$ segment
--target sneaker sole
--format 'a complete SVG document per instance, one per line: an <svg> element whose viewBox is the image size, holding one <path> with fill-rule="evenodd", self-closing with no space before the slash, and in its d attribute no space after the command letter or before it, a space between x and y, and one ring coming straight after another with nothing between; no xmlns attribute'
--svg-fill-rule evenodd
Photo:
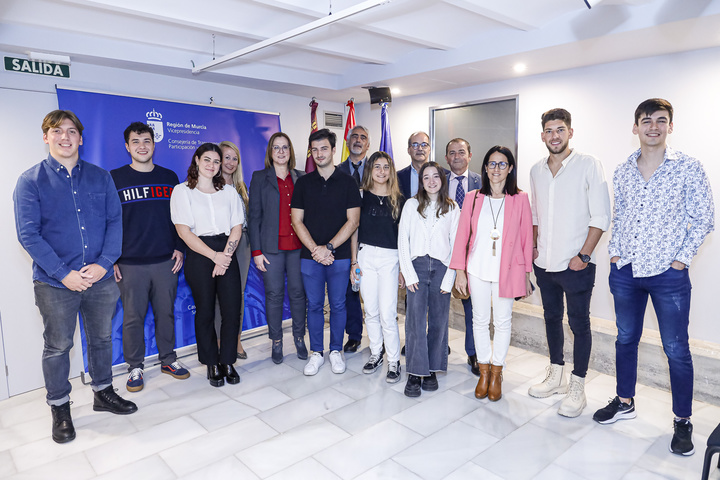
<svg viewBox="0 0 720 480"><path fill-rule="evenodd" d="M144 385L142 385L135 387L127 386L126 384L126 387L127 391L132 392L136 392L141 391L144 387Z"/></svg>
<svg viewBox="0 0 720 480"><path fill-rule="evenodd" d="M373 368L369 369L365 367L363 369L363 373L366 374L371 374L375 372L382 366L382 362L381 362L378 364Z"/></svg>
<svg viewBox="0 0 720 480"><path fill-rule="evenodd" d="M337 374L341 374L345 373L346 369L347 368L343 367L342 370L337 369L333 367L331 369L333 373Z"/></svg>
<svg viewBox="0 0 720 480"><path fill-rule="evenodd" d="M618 413L613 417L607 420L602 421L592 418L598 423L604 425L615 423L619 420L634 419L637 415L634 409L632 412L626 413Z"/></svg>
<svg viewBox="0 0 720 480"><path fill-rule="evenodd" d="M690 456L694 454L695 452L694 446L693 449L687 452L677 452L673 450L671 444L669 444L669 451L673 454L683 456Z"/></svg>
<svg viewBox="0 0 720 480"><path fill-rule="evenodd" d="M386 382L392 384L398 383L400 380L400 376L399 374L396 378L392 378L386 377Z"/></svg>
<svg viewBox="0 0 720 480"><path fill-rule="evenodd" d="M529 390L528 395L535 398L546 398L551 396L555 394L567 394L568 389L567 385L563 387L559 387L548 392L540 393L534 393Z"/></svg>
<svg viewBox="0 0 720 480"><path fill-rule="evenodd" d="M172 376L173 378L180 379L185 379L189 378L190 374L190 372L185 373L187 374L182 375L178 375L172 372L164 370L161 369L161 372L168 375Z"/></svg>

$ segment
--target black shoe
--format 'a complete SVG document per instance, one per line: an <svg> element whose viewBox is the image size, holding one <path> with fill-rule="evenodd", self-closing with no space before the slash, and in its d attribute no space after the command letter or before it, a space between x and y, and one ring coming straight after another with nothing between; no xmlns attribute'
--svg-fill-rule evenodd
<svg viewBox="0 0 720 480"><path fill-rule="evenodd" d="M220 371L221 375L225 376L228 384L237 384L241 381L239 375L235 369L233 365L226 365L220 364Z"/></svg>
<svg viewBox="0 0 720 480"><path fill-rule="evenodd" d="M374 373L383 363L383 358L382 354L378 355L373 355L371 354L367 362L363 367L363 374L369 374Z"/></svg>
<svg viewBox="0 0 720 480"><path fill-rule="evenodd" d="M52 418L52 439L57 443L66 443L76 439L76 433L72 421L70 407L70 401L58 406L51 406Z"/></svg>
<svg viewBox="0 0 720 480"><path fill-rule="evenodd" d="M630 404L623 403L617 395L616 397L609 402L607 406L596 411L592 419L601 424L609 424L614 423L619 420L636 418L636 413L634 403L634 399L631 399Z"/></svg>
<svg viewBox="0 0 720 480"><path fill-rule="evenodd" d="M106 411L114 414L123 415L131 414L139 410L135 403L124 399L116 393L112 385L102 390L94 392L94 398L93 411Z"/></svg>
<svg viewBox="0 0 720 480"><path fill-rule="evenodd" d="M677 420L675 418L673 427L674 429L674 433L669 448L671 453L679 455L688 456L692 455L695 452L692 440L692 435L693 427L689 419L683 419Z"/></svg>
<svg viewBox="0 0 720 480"><path fill-rule="evenodd" d="M343 350L347 353L352 353L357 352L359 346L360 346L361 342L357 340L349 339L345 345L344 346Z"/></svg>
<svg viewBox="0 0 720 480"><path fill-rule="evenodd" d="M224 385L224 376L220 368L220 365L207 365L207 377L211 386L220 387Z"/></svg>
<svg viewBox="0 0 720 480"><path fill-rule="evenodd" d="M474 375L479 376L480 376L480 370L477 361L477 356L475 355L469 355L468 358L467 362L471 367L471 371Z"/></svg>
<svg viewBox="0 0 720 480"><path fill-rule="evenodd" d="M294 337L294 343L296 348L297 354L298 359L302 360L306 360L308 357L308 351L305 343L304 336L302 337Z"/></svg>
<svg viewBox="0 0 720 480"><path fill-rule="evenodd" d="M407 382L404 390L404 394L409 397L419 397L421 394L421 385L422 381L421 377L415 375L409 374Z"/></svg>
<svg viewBox="0 0 720 480"><path fill-rule="evenodd" d="M406 355L406 348L404 345L401 349L401 355L404 356Z"/></svg>
<svg viewBox="0 0 720 480"><path fill-rule="evenodd" d="M422 378L422 389L426 391L434 391L438 389L438 383L437 378L435 372L431 372L429 376Z"/></svg>
<svg viewBox="0 0 720 480"><path fill-rule="evenodd" d="M271 356L272 360L275 364L279 364L283 362L283 343L282 339L278 340L272 340L272 351Z"/></svg>

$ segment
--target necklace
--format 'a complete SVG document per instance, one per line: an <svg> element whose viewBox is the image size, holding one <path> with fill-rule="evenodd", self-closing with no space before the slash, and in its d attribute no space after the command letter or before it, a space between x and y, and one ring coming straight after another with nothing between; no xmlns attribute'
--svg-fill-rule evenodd
<svg viewBox="0 0 720 480"><path fill-rule="evenodd" d="M498 212L497 217L494 213L492 202L492 198L489 198L489 203L493 220L493 229L491 230L490 237L493 241L492 250L492 255L496 257L496 240L500 239L500 232L497 228L497 222L504 205L505 196L503 196L502 202Z"/></svg>

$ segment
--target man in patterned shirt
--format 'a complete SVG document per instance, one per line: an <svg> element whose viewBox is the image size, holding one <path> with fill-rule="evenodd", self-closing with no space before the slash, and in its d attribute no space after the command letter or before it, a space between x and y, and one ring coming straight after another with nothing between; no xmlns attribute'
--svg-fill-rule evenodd
<svg viewBox="0 0 720 480"><path fill-rule="evenodd" d="M613 180L615 199L612 233L609 248L612 265L609 280L610 289L614 299L618 332L616 346L617 396L605 407L597 411L593 418L602 425L636 417L634 399L639 345L648 294L653 302L664 351L668 358L674 418L674 433L670 445L670 452L680 455L691 455L695 452L692 441L691 406L693 391L693 366L688 340L688 331L691 290L688 267L707 234L714 229L714 205L709 181L699 161L667 146L666 141L673 128L673 107L667 100L655 98L642 102L635 111L634 134L638 135L641 147L616 169Z"/></svg>

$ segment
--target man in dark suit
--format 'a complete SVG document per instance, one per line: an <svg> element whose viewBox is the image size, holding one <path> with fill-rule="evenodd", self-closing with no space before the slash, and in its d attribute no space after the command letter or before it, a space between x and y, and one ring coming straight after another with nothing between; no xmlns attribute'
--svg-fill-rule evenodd
<svg viewBox="0 0 720 480"><path fill-rule="evenodd" d="M414 132L408 139L408 153L411 159L411 164L407 167L400 170L397 174L400 189L405 199L409 199L417 193L418 187L418 173L423 164L429 161L430 151L430 140L428 135L423 132Z"/></svg>
<svg viewBox="0 0 720 480"><path fill-rule="evenodd" d="M365 164L367 159L367 153L370 143L370 135L368 129L361 125L356 125L351 131L348 141L349 157L338 165L339 170L353 177L358 185L361 188ZM363 315L360 300L360 293L352 290L352 284L349 279L346 295L346 302L347 318L345 330L348 336L348 340L343 347L344 352L349 353L356 352L361 343L363 324Z"/></svg>
<svg viewBox="0 0 720 480"><path fill-rule="evenodd" d="M469 170L468 166L472 156L470 144L467 140L460 138L453 138L446 146L446 160L450 168L448 179L449 196L462 208L467 192L481 188L481 175ZM466 335L465 340L465 349L468 356L468 363L473 374L479 375L479 368L477 362L472 325L472 307L470 298L462 300L465 316Z"/></svg>

